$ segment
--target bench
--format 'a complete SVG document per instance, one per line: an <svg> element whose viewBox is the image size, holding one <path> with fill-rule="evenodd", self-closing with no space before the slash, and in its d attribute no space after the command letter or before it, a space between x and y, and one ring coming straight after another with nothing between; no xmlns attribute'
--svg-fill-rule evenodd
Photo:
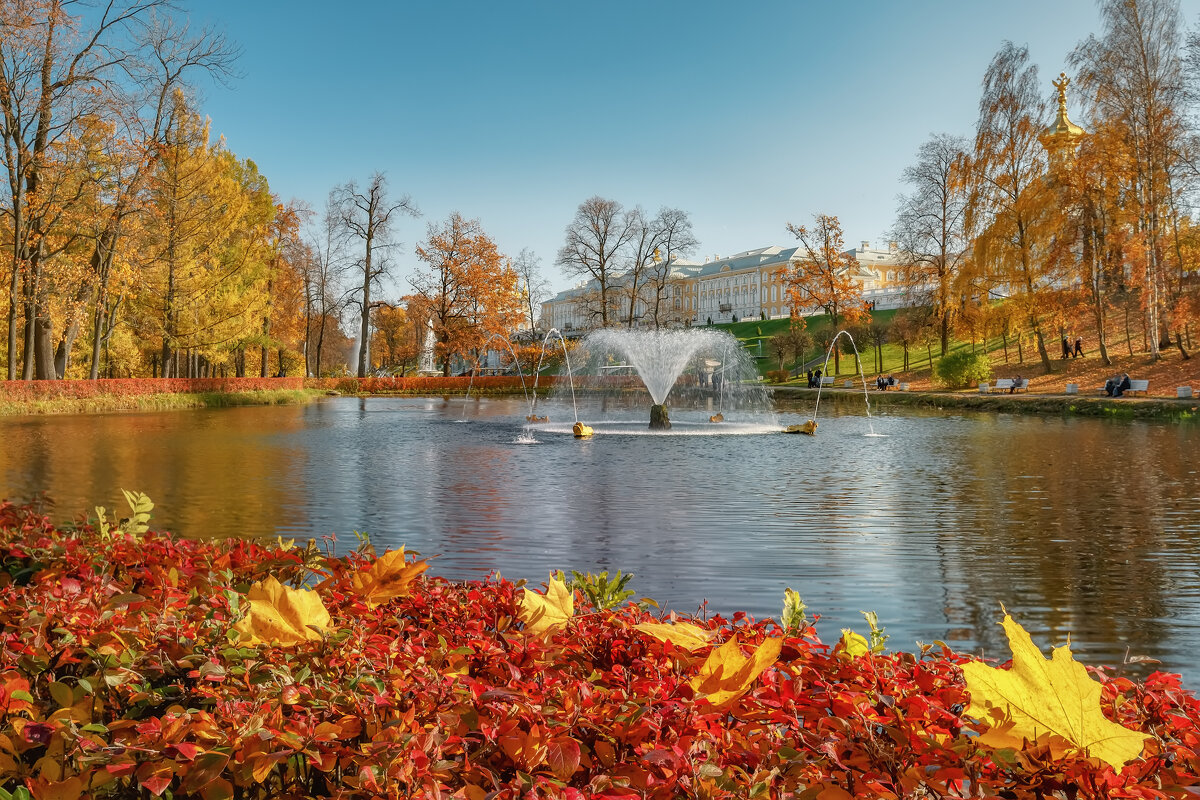
<svg viewBox="0 0 1200 800"><path fill-rule="evenodd" d="M1122 396L1137 393L1144 395L1148 392L1148 379L1142 380L1130 379L1130 387L1123 391ZM1106 385L1101 385L1098 390L1102 394L1107 394Z"/></svg>
<svg viewBox="0 0 1200 800"><path fill-rule="evenodd" d="M833 386L835 382L834 376L821 376L821 386Z"/></svg>
<svg viewBox="0 0 1200 800"><path fill-rule="evenodd" d="M1001 378L996 381L992 391L998 392L1009 391L1010 393L1018 391L1027 391L1029 382L1028 379L1021 379L1015 382L1013 379Z"/></svg>

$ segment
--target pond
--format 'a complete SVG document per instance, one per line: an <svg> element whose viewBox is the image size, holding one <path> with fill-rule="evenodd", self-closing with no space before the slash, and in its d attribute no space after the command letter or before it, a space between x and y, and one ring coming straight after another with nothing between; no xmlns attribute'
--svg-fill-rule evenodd
<svg viewBox="0 0 1200 800"><path fill-rule="evenodd" d="M553 569L633 571L632 589L680 612L779 614L784 588L795 588L821 618L817 631L831 643L844 627L867 630L859 611L876 610L895 650L941 639L960 649L999 657L1007 653L999 623L1003 603L1044 647L1070 640L1078 657L1090 663L1120 665L1127 655L1153 657L1196 684L1200 634L1200 436L1193 426L1086 419L889 411L868 421L861 402L822 400L819 436L785 436L744 425L744 435L646 436L599 430L594 440L576 440L553 425L534 434L535 444L518 443L527 407L520 398L332 398L306 406L0 420L0 496L23 501L43 491L53 500L50 515L61 522L119 502L121 487L146 491L157 504L153 525L195 536L322 536L336 532L339 550L356 546L355 531L366 531L378 547L403 545L433 559L432 571L456 579L481 578L493 571L540 584ZM777 403L779 426L811 416L811 402ZM636 410L626 430L641 433L645 409ZM683 416L680 431L706 432Z"/></svg>

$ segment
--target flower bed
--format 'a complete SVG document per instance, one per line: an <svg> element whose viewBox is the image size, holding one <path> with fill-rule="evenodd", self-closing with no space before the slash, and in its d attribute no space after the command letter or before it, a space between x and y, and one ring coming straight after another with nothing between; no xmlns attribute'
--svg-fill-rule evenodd
<svg viewBox="0 0 1200 800"><path fill-rule="evenodd" d="M654 615L633 604L607 612L578 606L561 619L532 621L527 589L501 579L459 583L425 575L402 555L377 559L367 551L333 559L313 544L303 548L235 540L203 542L137 531L144 514L122 525L59 529L29 508L1 504L0 526L0 790L16 798L108 797L241 798L295 797L618 798L1074 797L1182 797L1197 780L1200 706L1173 675L1154 674L1142 684L1096 672L1106 717L1150 736L1142 752L1120 770L1081 755L1055 756L1055 742L994 750L979 741L985 724L965 714L971 700L960 666L972 659L939 646L913 653L852 652L853 637L825 646L807 624L793 630L744 617L693 620L703 635L687 647L645 632ZM277 620L260 603L271 578L313 591L271 590L305 598L309 612L284 611ZM769 654L758 666L723 675L709 667L717 650ZM271 624L295 620L289 645Z"/></svg>
<svg viewBox="0 0 1200 800"><path fill-rule="evenodd" d="M476 391L521 391L523 385L529 390L533 387L533 376L525 377L524 384L519 376L477 376L473 379L469 376L453 376L449 377L433 376L410 377L392 376L360 378L352 377L330 378L309 378L303 383L306 388L333 390L350 394L396 393L426 393L435 394L445 391L457 392ZM556 378L544 376L538 381L539 389L554 385Z"/></svg>
<svg viewBox="0 0 1200 800"><path fill-rule="evenodd" d="M200 393L212 392L229 393L274 390L294 390L304 388L304 379L300 377L266 378L245 377L241 378L209 378L197 379L175 378L146 378L42 381L0 381L0 399L19 401L86 398L108 396L120 397L159 394Z"/></svg>

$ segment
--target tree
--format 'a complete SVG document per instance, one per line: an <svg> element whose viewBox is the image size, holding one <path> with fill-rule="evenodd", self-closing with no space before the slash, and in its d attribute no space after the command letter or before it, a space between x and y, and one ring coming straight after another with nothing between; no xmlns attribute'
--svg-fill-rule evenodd
<svg viewBox="0 0 1200 800"><path fill-rule="evenodd" d="M547 295L549 288L549 283L541 276L539 267L541 259L530 248L523 248L513 263L520 284L530 330L536 332L541 302Z"/></svg>
<svg viewBox="0 0 1200 800"><path fill-rule="evenodd" d="M579 205L574 218L565 230L565 244L558 252L556 262L567 276L594 282L594 290L580 294L580 310L593 322L599 321L600 327L609 327L623 277L622 271L621 254L637 234L636 218L624 212L622 205L615 201L593 196Z"/></svg>
<svg viewBox="0 0 1200 800"><path fill-rule="evenodd" d="M971 201L967 211L967 228L976 234L972 264L985 272L987 285L1001 286L1023 313L1035 336L1045 372L1053 372L1045 344L1043 318L1052 288L1059 283L1060 255L1069 251L1064 241L1055 242L1054 236L1060 229L1055 214L1056 194L1046 177L1046 155L1038 137L1046 118L1047 105L1040 91L1036 66L1028 63L1028 49L1006 42L993 58L985 74L975 137Z"/></svg>
<svg viewBox="0 0 1200 800"><path fill-rule="evenodd" d="M854 258L846 253L840 223L836 216L816 214L813 229L788 223L787 228L800 242L802 251L794 261L791 269L784 276L788 298L794 314L805 308L824 307L829 315L833 331L838 331L843 317L852 323L867 313L862 300L861 286L853 276L858 264ZM835 374L840 372L839 352L835 349Z"/></svg>
<svg viewBox="0 0 1200 800"><path fill-rule="evenodd" d="M1130 169L1125 169L1127 198L1136 208L1136 249L1128 259L1141 283L1152 358L1158 359L1160 347L1170 345L1172 300L1183 291L1185 270L1179 234L1179 197L1185 175L1195 176L1194 170L1184 173L1188 134L1182 117L1186 100L1182 57L1183 25L1177 0L1102 0L1099 4L1104 31L1102 37L1091 36L1077 47L1070 60L1077 67L1094 126L1099 127L1115 123Z"/></svg>
<svg viewBox="0 0 1200 800"><path fill-rule="evenodd" d="M453 356L462 357L485 346L496 335L507 337L516 326L522 313L517 272L498 250L494 242L483 230L478 220L465 220L457 213L452 213L444 223L428 225L426 240L416 247L416 256L428 266L409 280L420 296L433 324L438 355L443 365L443 375L450 376Z"/></svg>
<svg viewBox="0 0 1200 800"><path fill-rule="evenodd" d="M74 203L82 202L87 193L80 182L58 184L50 179L55 146L69 143L83 120L95 116L115 85L115 70L130 60L143 24L156 10L168 7L168 0L113 0L89 17L71 15L77 4L71 0L28 0L0 3L0 135L9 201L3 204L12 232L8 262L8 379L16 378L18 307L24 315L23 378L56 378L51 298L81 294L78 285L68 287L49 273L54 259L77 244L67 236L52 244L53 230Z"/></svg>
<svg viewBox="0 0 1200 800"><path fill-rule="evenodd" d="M357 377L366 377L369 366L367 357L370 338L370 312L372 307L371 294L388 270L387 250L394 245L390 238L394 225L401 216L418 216L419 212L408 194L395 201L388 197L385 175L377 172L372 177L368 186L362 192L353 180L335 189L332 197L342 228L351 236L361 240L363 244L362 258L357 262L361 270L361 281L356 290L360 312Z"/></svg>
<svg viewBox="0 0 1200 800"><path fill-rule="evenodd" d="M954 287L968 252L965 224L967 207L969 171L966 140L940 133L933 136L920 147L916 162L904 171L903 180L912 187L912 193L902 196L892 237L898 242L901 259L899 273L911 305L930 305L939 324L941 355L946 355L953 322L955 303Z"/></svg>
<svg viewBox="0 0 1200 800"><path fill-rule="evenodd" d="M653 262L648 281L652 291L653 303L651 315L656 328L661 328L664 318L676 310L667 294L673 266L680 256L690 255L698 246L689 215L681 209L661 207L653 223L658 235L656 251L661 247L661 252ZM667 307L664 312L664 302Z"/></svg>
<svg viewBox="0 0 1200 800"><path fill-rule="evenodd" d="M307 256L302 264L306 312L305 335L305 352L307 356L307 374L321 377L321 363L327 332L337 327L337 319L341 312L344 300L341 285L348 267L346 257L335 193L331 192L327 199L324 211L318 224L307 232Z"/></svg>

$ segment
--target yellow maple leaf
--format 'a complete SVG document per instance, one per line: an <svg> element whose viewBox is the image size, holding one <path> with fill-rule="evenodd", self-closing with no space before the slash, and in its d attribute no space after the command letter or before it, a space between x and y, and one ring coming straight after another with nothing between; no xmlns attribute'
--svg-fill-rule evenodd
<svg viewBox="0 0 1200 800"><path fill-rule="evenodd" d="M708 646L715 635L713 630L685 622L669 623L647 622L634 625L635 629L666 642L670 642L689 651L694 651Z"/></svg>
<svg viewBox="0 0 1200 800"><path fill-rule="evenodd" d="M409 585L416 577L428 569L428 563L423 560L406 563L404 547L402 545L398 550L390 551L378 558L369 568L357 571L352 577L352 586L355 592L362 596L371 610L394 598L407 596L409 592Z"/></svg>
<svg viewBox="0 0 1200 800"><path fill-rule="evenodd" d="M322 635L312 628L325 629L331 624L329 613L317 592L283 586L273 577L269 577L264 581L253 584L245 597L251 605L248 614L232 627L242 635L243 643L291 646L308 641L319 641Z"/></svg>
<svg viewBox="0 0 1200 800"><path fill-rule="evenodd" d="M573 592L567 589L564 581L552 577L548 582L546 595L542 595L525 588L520 601L520 618L525 624L526 631L534 635L541 635L566 623L573 614Z"/></svg>
<svg viewBox="0 0 1200 800"><path fill-rule="evenodd" d="M782 638L768 638L748 657L744 656L737 639L731 639L711 652L695 677L689 681L695 693L717 706L726 705L747 692L761 673L777 660L782 646Z"/></svg>
<svg viewBox="0 0 1200 800"><path fill-rule="evenodd" d="M863 636L850 629L842 629L842 635L841 639L842 647L841 655L844 655L848 659L856 658L867 654L870 650L869 642Z"/></svg>
<svg viewBox="0 0 1200 800"><path fill-rule="evenodd" d="M1120 772L1124 764L1140 754L1148 735L1124 727L1107 719L1101 711L1101 686L1088 675L1083 665L1073 659L1069 645L1054 648L1050 659L1046 659L1025 630L1006 613L1002 623L1013 654L1012 668L1005 670L974 662L962 665L971 699L967 713L988 723L991 728L978 737L978 741L991 747L1023 749L1025 741L1047 743L1056 759L1070 753L1098 758Z"/></svg>

